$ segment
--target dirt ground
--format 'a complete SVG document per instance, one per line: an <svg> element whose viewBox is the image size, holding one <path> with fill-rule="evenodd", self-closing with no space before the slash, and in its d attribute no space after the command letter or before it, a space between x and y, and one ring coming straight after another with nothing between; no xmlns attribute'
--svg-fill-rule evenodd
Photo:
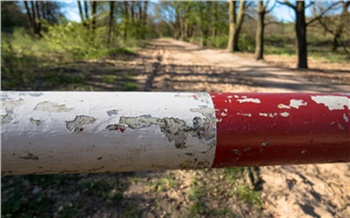
<svg viewBox="0 0 350 218"><path fill-rule="evenodd" d="M41 177L30 178L24 177L17 181L15 177L2 182L2 199L20 206L27 205L32 215L37 211L37 217L44 217L39 213L45 213L52 217L205 217L350 217L350 162L341 164L327 164L288 166L276 166L260 167L260 176L263 181L261 191L253 191L248 188L247 174L238 174L241 169L178 170L158 172L117 173L113 174ZM292 68L293 61L273 56L266 56L267 63L263 61L256 61L248 54L233 54L222 50L206 49L192 44L169 39L157 39L147 43L145 47L138 51L138 55L129 59L117 58L79 62L72 65L52 67L48 71L84 75L84 85L95 91L107 91L128 90L128 85L120 89L122 81L132 82L130 87L139 91L195 91L218 92L350 92L350 64L321 63L310 59L310 70L298 71ZM39 79L36 90L68 90L63 86L46 85ZM53 201L49 212L46 207L41 212L37 207L46 203L46 197ZM74 90L81 90L81 85L68 88ZM37 196L45 196L37 201ZM14 207L9 203L3 206ZM31 206L35 200L39 203ZM239 175L244 179L235 177ZM12 194L17 190L16 195ZM135 83L136 87L131 86Z"/></svg>
<svg viewBox="0 0 350 218"><path fill-rule="evenodd" d="M197 91L220 92L350 92L350 64L338 65L314 63L311 59L310 64L311 70L301 71L275 66L282 63L274 62L274 56L266 56L271 65L264 62L253 60L251 56L239 56L220 50L204 49L195 45L170 39L161 39L151 42L141 53L141 59L134 62L135 66L143 66L139 70L148 73L139 75L137 78L140 82L145 81L141 90L152 91ZM350 164L341 164L326 164L291 166L275 166L261 167L261 175L264 182L261 194L263 201L263 212L260 216L277 217L350 217ZM142 182L132 186L126 192L128 196L142 194ZM185 183L194 173L190 171L172 171Z"/></svg>

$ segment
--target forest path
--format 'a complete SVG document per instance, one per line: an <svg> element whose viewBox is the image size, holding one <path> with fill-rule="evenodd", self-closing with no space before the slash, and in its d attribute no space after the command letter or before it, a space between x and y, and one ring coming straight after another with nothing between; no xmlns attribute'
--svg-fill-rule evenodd
<svg viewBox="0 0 350 218"><path fill-rule="evenodd" d="M302 71L272 66L262 61L258 61L248 58L243 58L223 50L205 49L199 46L192 44L171 39L159 39L149 42L145 48L140 52L144 66L148 66L148 69L143 69L144 72L152 72L148 75L145 89L149 91L210 91L233 92L335 92L348 92L350 84L350 70L334 73L327 71L320 71L308 70ZM151 64L152 71L149 69Z"/></svg>
<svg viewBox="0 0 350 218"><path fill-rule="evenodd" d="M264 62L251 59L246 59L222 50L205 49L199 46L170 39L158 39L149 42L146 47L139 52L142 58L134 63L142 67L137 70L147 72L136 77L141 81L145 81L140 89L144 91L197 91L220 92L350 92L350 73L345 71L336 74L311 70L301 71L270 66ZM304 165L296 166L279 166L261 167L261 174L264 181L262 194L264 211L262 216L285 217L350 217L350 164L343 164ZM182 171L171 171L171 175L181 184L176 191L166 192L161 195L166 197L158 199L160 203L169 198L172 199L176 198L175 205L185 206L189 187L189 181L195 178L202 181L211 181L217 186L227 187L223 184L220 170L202 171ZM150 180L144 179L129 187L126 195L130 198L141 195L145 196L145 190L144 185ZM258 215L241 205L230 208L240 217ZM220 204L224 207L231 203L235 204L234 200L218 196L217 198L223 200ZM165 173L160 172L157 174L141 173L142 177L151 178L155 175L160 176ZM169 207L169 212L174 215L174 211ZM143 199L145 206L147 200ZM179 211L179 216L183 213Z"/></svg>

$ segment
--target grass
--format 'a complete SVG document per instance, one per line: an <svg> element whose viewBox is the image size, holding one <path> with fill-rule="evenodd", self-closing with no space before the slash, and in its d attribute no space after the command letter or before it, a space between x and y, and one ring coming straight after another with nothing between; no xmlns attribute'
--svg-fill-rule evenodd
<svg viewBox="0 0 350 218"><path fill-rule="evenodd" d="M178 186L178 182L168 173L166 175L160 178L154 179L156 180L151 181L148 187L149 189L153 190L158 193L167 191L176 187L177 184Z"/></svg>
<svg viewBox="0 0 350 218"><path fill-rule="evenodd" d="M52 90L76 91L109 90L108 88L115 90L133 90L137 88L137 84L129 73L129 69L124 68L119 70L103 62L104 58L122 59L126 61L136 56L134 49L124 48L107 49L102 52L90 53L94 50L87 51L84 56L73 56L62 48L58 48L46 41L31 37L25 32L20 30L11 35L2 34L1 43L2 47L1 62L2 90ZM2 204L2 217L20 217L86 217L101 209L122 207L123 194L130 182L126 179L114 176L78 174L74 175L52 175L12 176L2 177ZM128 205L130 217L137 217L138 213L134 206ZM102 75L100 81L96 81L93 76L97 74ZM92 58L98 58L99 62L83 61Z"/></svg>
<svg viewBox="0 0 350 218"><path fill-rule="evenodd" d="M84 217L91 212L97 205L90 199L94 199L105 207L119 207L123 198L123 194L129 184L126 180L122 180L117 177L99 177L95 175L89 175L80 174L76 175L52 175L30 176L11 176L2 178L2 217L50 217L55 214L59 217Z"/></svg>

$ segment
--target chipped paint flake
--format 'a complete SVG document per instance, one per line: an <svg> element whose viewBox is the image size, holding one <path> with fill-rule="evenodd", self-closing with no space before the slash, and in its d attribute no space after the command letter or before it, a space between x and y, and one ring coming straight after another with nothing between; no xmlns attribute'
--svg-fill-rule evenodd
<svg viewBox="0 0 350 218"><path fill-rule="evenodd" d="M246 96L242 96L243 99L238 99L236 100L240 103L254 103L259 104L261 103L260 99L254 98L247 98Z"/></svg>
<svg viewBox="0 0 350 218"><path fill-rule="evenodd" d="M96 120L95 118L88 116L83 115L79 115L78 117L77 115L73 121L66 121L66 126L69 131L77 133L82 132L86 129L84 129L85 125L91 124L95 122Z"/></svg>
<svg viewBox="0 0 350 218"><path fill-rule="evenodd" d="M265 141L260 144L264 147L265 147L269 145L271 143L269 141Z"/></svg>
<svg viewBox="0 0 350 218"><path fill-rule="evenodd" d="M63 104L59 104L47 101L45 101L38 104L37 105L34 109L36 111L53 112L68 112L72 110L72 108L68 108Z"/></svg>
<svg viewBox="0 0 350 218"><path fill-rule="evenodd" d="M349 122L349 118L344 112L343 117L346 123L347 122L348 123Z"/></svg>
<svg viewBox="0 0 350 218"><path fill-rule="evenodd" d="M111 128L117 128L122 131L119 126L126 126L129 128L134 130L149 127L153 125L159 126L161 132L164 133L170 142L174 141L176 148L182 149L187 147L186 140L189 134L200 139L211 140L215 135L212 130L212 126L215 121L211 121L211 119L196 117L193 118L193 126L188 126L185 121L180 119L171 117L161 118L153 117L150 115L142 115L138 117L121 117L118 125L111 125L107 126L107 129L111 130ZM202 108L197 110L205 114L205 110L210 108ZM209 110L213 112L213 109Z"/></svg>
<svg viewBox="0 0 350 218"><path fill-rule="evenodd" d="M318 104L322 104L327 107L328 107L329 110L344 110L346 106L350 111L350 98L349 98L345 96L338 96L326 95L324 96L311 96L311 99Z"/></svg>
<svg viewBox="0 0 350 218"><path fill-rule="evenodd" d="M298 99L291 99L290 102L289 106L292 108L299 109L299 107L303 106L307 106L307 102L302 101L304 100Z"/></svg>
<svg viewBox="0 0 350 218"><path fill-rule="evenodd" d="M250 113L237 113L237 115L241 116L252 117L252 114Z"/></svg>
<svg viewBox="0 0 350 218"><path fill-rule="evenodd" d="M287 112L283 112L279 114L283 117L288 117L289 115L289 113Z"/></svg>
<svg viewBox="0 0 350 218"><path fill-rule="evenodd" d="M259 113L259 116L268 117L268 113Z"/></svg>
<svg viewBox="0 0 350 218"><path fill-rule="evenodd" d="M283 104L278 104L277 108L278 107L280 109L291 109L291 107L287 105Z"/></svg>
<svg viewBox="0 0 350 218"><path fill-rule="evenodd" d="M269 117L271 118L275 118L273 117L277 116L277 113L269 113Z"/></svg>
<svg viewBox="0 0 350 218"><path fill-rule="evenodd" d="M35 120L37 119L30 118L30 122L35 125L38 126L42 125L41 124L41 121L39 120Z"/></svg>
<svg viewBox="0 0 350 218"><path fill-rule="evenodd" d="M1 120L1 124L6 124L10 123L13 119L14 111L15 108L23 104L24 103L23 99L19 99L17 100L8 100L1 102L1 114L0 116Z"/></svg>
<svg viewBox="0 0 350 218"><path fill-rule="evenodd" d="M111 116L118 115L118 111L120 110L114 109L112 110L107 111L108 116Z"/></svg>

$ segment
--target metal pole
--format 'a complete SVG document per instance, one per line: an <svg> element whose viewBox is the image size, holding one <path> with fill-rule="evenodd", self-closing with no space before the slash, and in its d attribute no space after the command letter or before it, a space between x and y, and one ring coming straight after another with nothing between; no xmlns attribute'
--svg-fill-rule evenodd
<svg viewBox="0 0 350 218"><path fill-rule="evenodd" d="M2 175L72 173L91 173L133 171L179 169L197 169L214 167L255 166L277 164L350 162L350 94L296 94L218 93L152 93L130 92L2 92L2 125Z"/></svg>

